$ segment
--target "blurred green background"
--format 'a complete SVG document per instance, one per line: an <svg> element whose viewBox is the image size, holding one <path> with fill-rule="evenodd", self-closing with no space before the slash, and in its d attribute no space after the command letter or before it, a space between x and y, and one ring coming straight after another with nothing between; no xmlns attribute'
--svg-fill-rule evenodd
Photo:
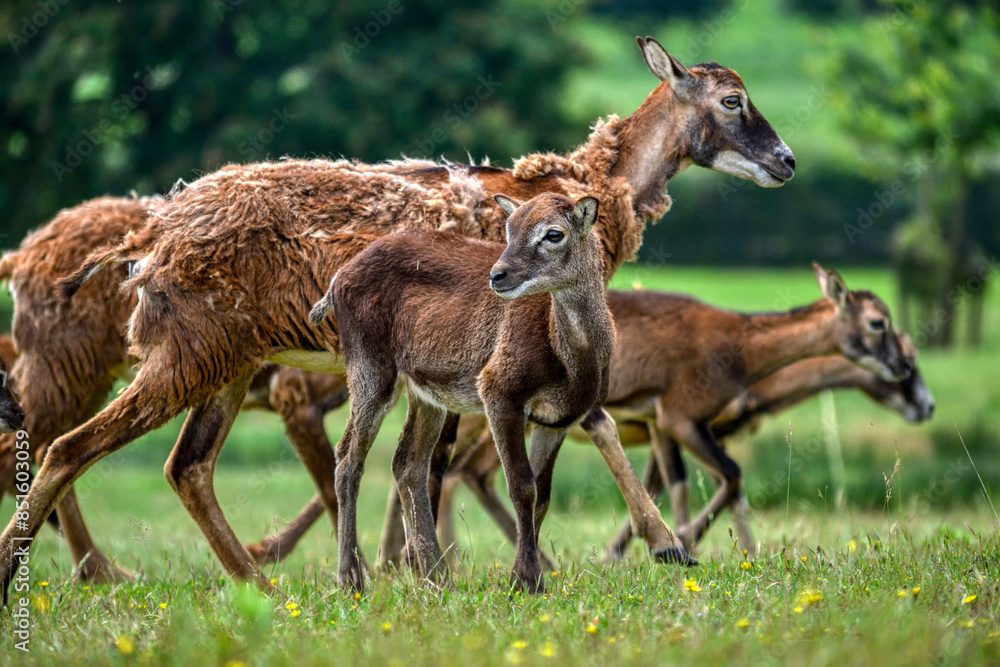
<svg viewBox="0 0 1000 667"><path fill-rule="evenodd" d="M675 206L663 221L647 230L640 263L622 270L615 284L684 291L723 306L752 311L819 298L808 262L815 259L842 270L850 287L872 287L892 305L924 351L920 362L939 404L931 423L913 427L858 395L838 394L823 410L838 424L846 465L842 497L859 508L876 509L885 505L884 473L903 460L894 503L981 503L980 483L973 473L932 492L963 456L960 430L990 490L1000 489L998 354L1000 350L1000 298L992 284L1000 242L996 211L1000 205L1000 23L990 3L763 0L694 2L531 0L467 2L380 0L339 4L313 0L166 0L156 3L19 0L0 6L0 248L16 247L27 231L45 222L59 209L100 194L161 193L225 164L294 156L346 156L370 161L405 156L483 160L504 167L526 152L569 149L586 138L589 125L602 114L630 114L657 83L642 61L633 36L654 35L685 64L714 60L741 73L753 100L797 155L797 177L775 191L701 169L689 169L669 184ZM747 469L748 489L754 507L784 506L786 495L765 485L799 456L789 491L796 504L821 507L839 493L820 420L820 404L814 401L768 423L760 432L734 445L735 456ZM596 451L568 445L557 469L555 500L566 510L600 500L624 508ZM287 451L277 417L241 415L222 455L221 466L261 466ZM177 421L99 466L80 483L122 464L149 472L142 483L170 493L157 472L180 428ZM385 471L401 421L398 409L384 429L370 466ZM332 439L339 437L346 411L327 419ZM0 300L0 323L9 321L10 301Z"/></svg>

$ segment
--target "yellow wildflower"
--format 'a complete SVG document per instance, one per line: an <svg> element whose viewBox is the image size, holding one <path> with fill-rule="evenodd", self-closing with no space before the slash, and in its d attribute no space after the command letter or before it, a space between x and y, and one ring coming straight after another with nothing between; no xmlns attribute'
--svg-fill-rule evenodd
<svg viewBox="0 0 1000 667"><path fill-rule="evenodd" d="M33 604L36 610L43 613L48 611L51 607L51 603L49 597L43 595L39 595L33 597Z"/></svg>
<svg viewBox="0 0 1000 667"><path fill-rule="evenodd" d="M690 592L700 592L702 589L695 580L690 579L685 581L685 589Z"/></svg>
<svg viewBox="0 0 1000 667"><path fill-rule="evenodd" d="M47 587L49 584L49 582L47 581L41 581L40 583L39 581L39 586L43 587Z"/></svg>
<svg viewBox="0 0 1000 667"><path fill-rule="evenodd" d="M794 607L794 612L797 613L802 613L803 611L803 607L799 606L795 606L797 607Z"/></svg>
<svg viewBox="0 0 1000 667"><path fill-rule="evenodd" d="M745 618L741 618L737 623L737 627L740 628L746 628L750 626L750 622L749 620Z"/></svg>
<svg viewBox="0 0 1000 667"><path fill-rule="evenodd" d="M165 610L167 608L168 604L164 602L159 604L159 606L161 610Z"/></svg>
<svg viewBox="0 0 1000 667"><path fill-rule="evenodd" d="M270 584L273 585L277 585L278 581L278 579L276 578L271 578L270 580Z"/></svg>
<svg viewBox="0 0 1000 667"><path fill-rule="evenodd" d="M389 633L392 629L392 627L391 623L387 622L385 623L384 623L382 627L382 631L385 633Z"/></svg>
<svg viewBox="0 0 1000 667"><path fill-rule="evenodd" d="M856 540L853 539L848 542L847 548L848 547L848 552L852 553L856 552L858 549L858 544Z"/></svg>
<svg viewBox="0 0 1000 667"><path fill-rule="evenodd" d="M970 620L966 620L968 621L963 621L959 623L960 626L964 628L971 628L974 626L974 622Z"/></svg>
<svg viewBox="0 0 1000 667"><path fill-rule="evenodd" d="M356 592L354 595L354 599L356 600L360 600L362 596L360 592Z"/></svg>
<svg viewBox="0 0 1000 667"><path fill-rule="evenodd" d="M539 621L544 624L545 624L549 623L551 619L549 615L547 614L543 614L539 617Z"/></svg>
<svg viewBox="0 0 1000 667"><path fill-rule="evenodd" d="M133 654L136 648L136 644L130 637L124 636L119 636L116 641L116 645L119 652L124 655L129 655Z"/></svg>
<svg viewBox="0 0 1000 667"><path fill-rule="evenodd" d="M286 604L286 608L290 610L294 610L298 608L298 604L292 600Z"/></svg>
<svg viewBox="0 0 1000 667"><path fill-rule="evenodd" d="M814 589L804 589L797 597L797 604L801 606L809 606L814 605L823 600L823 593Z"/></svg>
<svg viewBox="0 0 1000 667"><path fill-rule="evenodd" d="M524 640L515 640L511 645L511 647L518 650L522 650L528 646L528 643Z"/></svg>
<svg viewBox="0 0 1000 667"><path fill-rule="evenodd" d="M963 600L963 604L970 604L977 599L977 595L975 594L970 594Z"/></svg>
<svg viewBox="0 0 1000 667"><path fill-rule="evenodd" d="M300 616L302 612L301 613L301 609L295 609L291 614L291 618L296 618Z"/></svg>
<svg viewBox="0 0 1000 667"><path fill-rule="evenodd" d="M591 624L586 628L586 632L591 635L595 635L598 631L597 625Z"/></svg>
<svg viewBox="0 0 1000 667"><path fill-rule="evenodd" d="M900 598L905 598L909 596L909 592L905 589L903 589L898 592L897 597Z"/></svg>
<svg viewBox="0 0 1000 667"><path fill-rule="evenodd" d="M800 557L801 562L807 562L807 557L808 556L804 555Z"/></svg>
<svg viewBox="0 0 1000 667"><path fill-rule="evenodd" d="M919 595L921 588L919 586L912 588L912 593L913 597L917 597Z"/></svg>
<svg viewBox="0 0 1000 667"><path fill-rule="evenodd" d="M752 567L752 563L748 562L742 562L740 567L744 570L750 570Z"/></svg>
<svg viewBox="0 0 1000 667"><path fill-rule="evenodd" d="M557 646L548 639L539 651L541 656L551 658L557 656Z"/></svg>

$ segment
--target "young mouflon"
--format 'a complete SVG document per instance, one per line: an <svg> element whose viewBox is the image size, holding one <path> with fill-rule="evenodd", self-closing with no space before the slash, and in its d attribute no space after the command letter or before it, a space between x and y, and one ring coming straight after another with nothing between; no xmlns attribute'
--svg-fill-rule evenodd
<svg viewBox="0 0 1000 667"><path fill-rule="evenodd" d="M352 402L347 429L336 450L341 585L362 589L364 584L356 533L356 503L364 459L401 386L407 387L409 409L392 466L402 502L410 549L421 576L439 578L445 571L427 488L429 462L447 413L485 413L495 437L517 519L517 551L513 571L516 584L531 592L545 588L538 553L538 532L548 506L553 465L568 428L580 421L610 462L624 456L611 418L600 407L607 389L607 368L614 346L614 327L606 305L601 249L592 231L599 204L592 196L577 200L551 193L537 196L520 206L501 194L495 199L507 214L507 246L440 232L401 232L378 239L336 274L324 299L314 306L310 320L318 325L333 309L345 357ZM661 519L666 539L659 558L686 562L686 555ZM530 455L525 451L525 426L533 424ZM643 505L640 514L656 509Z"/></svg>

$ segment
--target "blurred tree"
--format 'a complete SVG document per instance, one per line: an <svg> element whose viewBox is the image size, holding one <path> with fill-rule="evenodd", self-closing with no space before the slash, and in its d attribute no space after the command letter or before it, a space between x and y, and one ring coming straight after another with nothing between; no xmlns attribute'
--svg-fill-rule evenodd
<svg viewBox="0 0 1000 667"><path fill-rule="evenodd" d="M548 12L573 22L579 3L513 1L375 0L369 3L329 3L322 0L165 0L153 3L111 3L86 0L17 0L0 5L0 111L5 119L0 129L0 248L16 245L25 231L41 223L59 209L98 194L165 191L179 178L189 180L229 162L249 162L285 156L348 156L368 161L409 155L467 160L467 155L508 157L539 149L565 149L586 132L563 121L560 93L565 70L586 61L586 51L572 40L572 30L553 29Z"/></svg>
<svg viewBox="0 0 1000 667"><path fill-rule="evenodd" d="M967 231L967 206L971 183L995 165L1000 143L1000 17L992 2L939 3L884 0L884 11L867 19L861 41L845 46L830 71L845 128L856 138L873 177L892 180L887 189L876 193L870 206L862 207L854 233L863 234L887 209L904 197L913 195L914 212L897 233L895 247L902 297L923 302L923 312L913 334L928 343L947 346L954 343L956 307L962 302L972 302L971 342L978 342L982 291L993 268L986 264Z"/></svg>

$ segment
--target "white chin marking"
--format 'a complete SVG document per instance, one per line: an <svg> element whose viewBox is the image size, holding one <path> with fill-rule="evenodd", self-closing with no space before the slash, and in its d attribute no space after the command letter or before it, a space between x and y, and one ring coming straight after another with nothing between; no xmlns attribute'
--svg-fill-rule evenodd
<svg viewBox="0 0 1000 667"><path fill-rule="evenodd" d="M506 299L515 299L525 294L533 286L536 281L532 279L522 283L515 288L502 292L496 292L499 297Z"/></svg>
<svg viewBox="0 0 1000 667"><path fill-rule="evenodd" d="M716 157L711 166L712 170L729 174L752 181L762 187L779 187L785 182L776 178L759 165L735 151L722 151Z"/></svg>

